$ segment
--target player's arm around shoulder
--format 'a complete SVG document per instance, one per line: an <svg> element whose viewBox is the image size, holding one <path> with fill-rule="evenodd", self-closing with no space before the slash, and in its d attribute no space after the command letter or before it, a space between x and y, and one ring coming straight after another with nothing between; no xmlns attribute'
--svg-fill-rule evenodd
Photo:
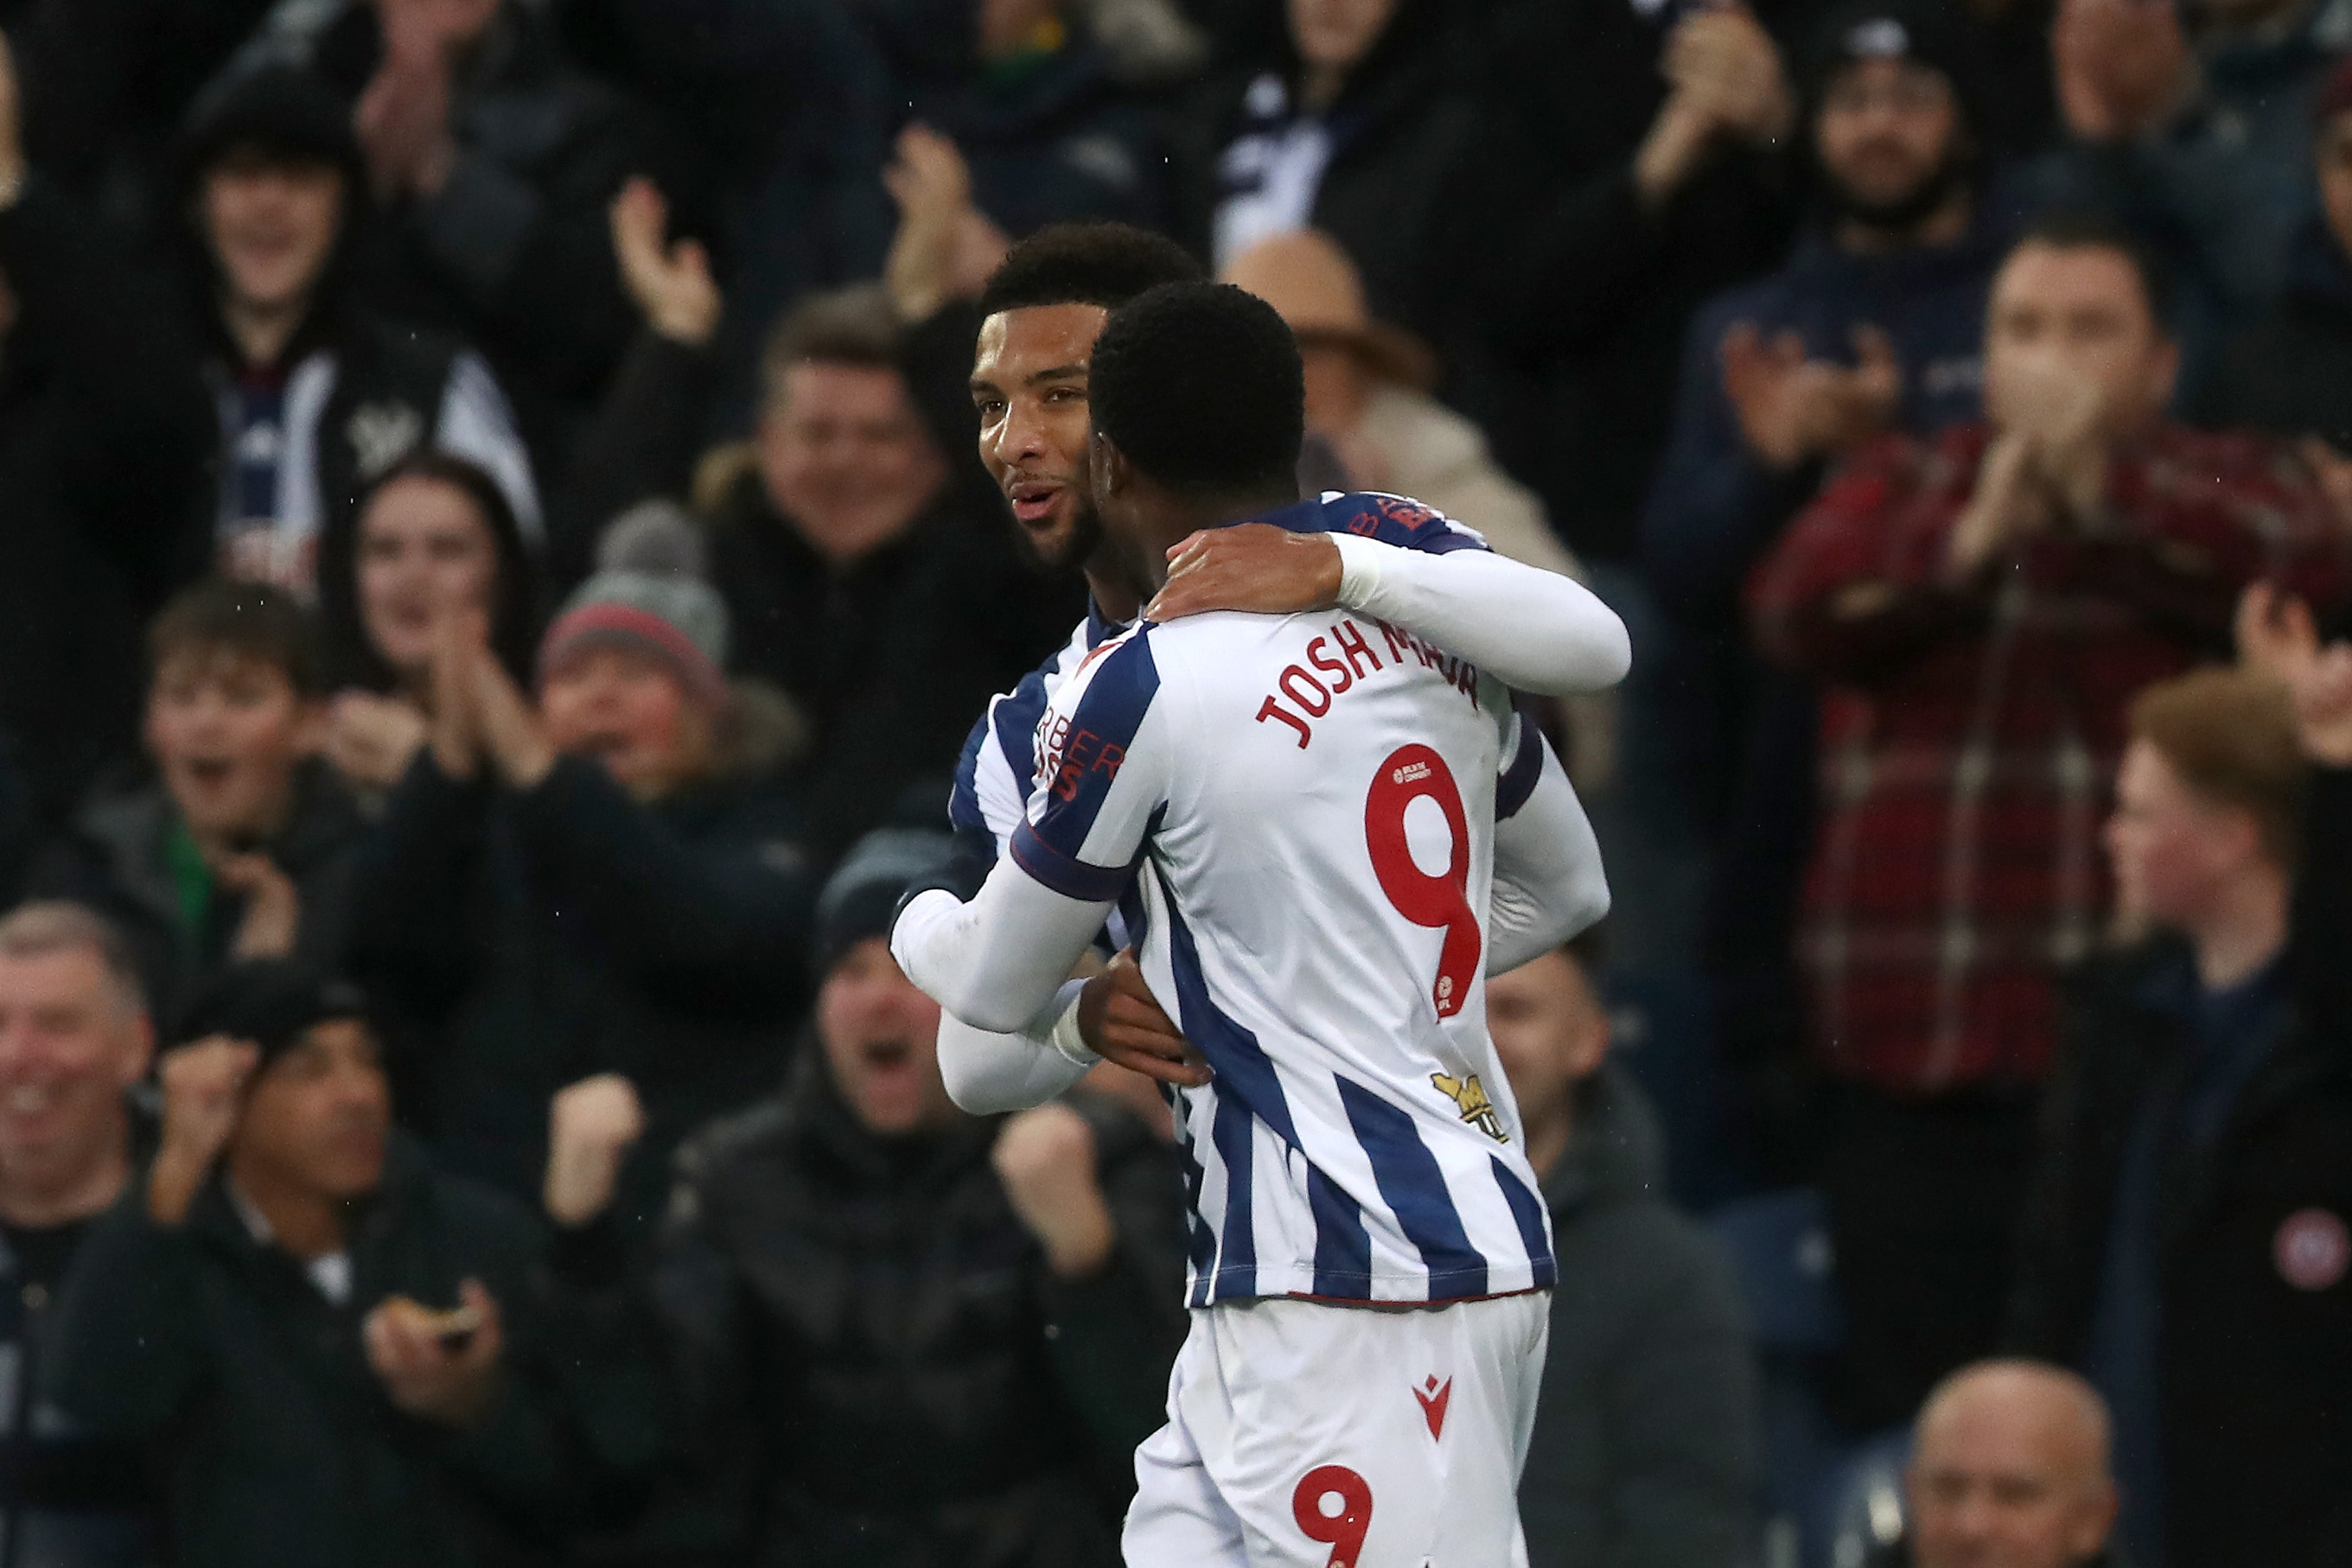
<svg viewBox="0 0 2352 1568"><path fill-rule="evenodd" d="M1279 615L1341 608L1389 621L1501 677L1513 687L1549 697L1590 693L1613 687L1631 668L1631 640L1621 618L1585 586L1562 574L1510 560L1477 546L1467 532L1445 535L1465 542L1451 550L1412 549L1349 533L1297 533L1268 524L1244 524L1197 533L1174 548L1169 581L1146 612L1150 620L1165 623L1219 610Z"/></svg>

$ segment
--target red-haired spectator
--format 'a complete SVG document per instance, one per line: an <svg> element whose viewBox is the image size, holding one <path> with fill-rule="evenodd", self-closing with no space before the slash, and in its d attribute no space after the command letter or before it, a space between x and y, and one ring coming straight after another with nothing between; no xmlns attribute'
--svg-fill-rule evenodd
<svg viewBox="0 0 2352 1568"><path fill-rule="evenodd" d="M2207 670L2150 689L2138 699L2108 833L2120 915L2146 939L2090 963L2072 983L2012 1301L2011 1334L2022 1348L2082 1367L2116 1411L2126 1540L2137 1562L2200 1564L2334 1562L2352 1542L2341 1479L2352 1466L2352 1415L2337 1394L2352 1375L2352 1083L2347 1073L2346 960L2352 927L2352 647L2318 648L2307 614L2256 588L2241 622L2252 671Z"/></svg>
<svg viewBox="0 0 2352 1568"><path fill-rule="evenodd" d="M2124 742L2126 704L2147 683L2179 672L2223 638L2238 591L2265 576L2330 604L2344 596L2352 548L2308 468L2272 441L2197 435L2162 421L2179 356L2163 328L2158 289L2127 240L2094 224L2051 223L2020 242L1996 278L1986 337L1988 425L1958 426L1930 440L1895 436L1862 448L1752 576L1749 609L1767 652L1822 682L1821 820L1802 904L1800 960L1811 983L1811 1033L1821 1065L1848 1091L1826 1172L1841 1280L1853 1322L1851 1412L1875 1424L1899 1418L1943 1372L1989 1347L1997 1326L2013 1206L2029 1147L2031 1091L2047 1068L2057 1026L2053 970L2090 952L2105 902L2095 830Z"/></svg>

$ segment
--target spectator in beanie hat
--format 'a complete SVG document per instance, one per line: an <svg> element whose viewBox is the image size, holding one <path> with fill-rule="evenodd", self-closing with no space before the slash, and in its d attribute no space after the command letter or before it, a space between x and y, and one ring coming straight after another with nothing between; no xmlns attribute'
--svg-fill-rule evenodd
<svg viewBox="0 0 2352 1568"><path fill-rule="evenodd" d="M164 1058L160 1144L147 1173L93 1229L58 1314L59 1405L94 1433L147 1446L160 1482L173 1561L191 1565L530 1562L564 1510L548 1394L530 1369L540 1230L514 1201L442 1173L391 1125L389 1077L357 990L280 960L226 970L190 1009L187 1029L203 1033Z"/></svg>
<svg viewBox="0 0 2352 1568"><path fill-rule="evenodd" d="M651 1216L673 1144L689 1127L772 1081L807 991L804 973L778 956L800 951L814 889L789 805L767 784L723 674L728 619L714 592L691 573L691 525L673 510L629 521L608 548L609 563L574 593L541 643L536 703L519 688L487 646L479 616L451 616L435 657L432 732L360 858L352 965L425 1041L420 1120L455 1164L528 1194L540 1186L548 1100L561 1085L606 1071L632 1078L645 1095L652 1128L632 1165L624 1205L632 1223Z"/></svg>

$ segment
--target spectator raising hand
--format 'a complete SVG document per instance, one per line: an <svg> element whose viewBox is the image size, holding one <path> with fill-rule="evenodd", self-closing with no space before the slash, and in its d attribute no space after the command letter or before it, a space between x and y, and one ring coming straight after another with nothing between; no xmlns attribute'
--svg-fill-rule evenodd
<svg viewBox="0 0 2352 1568"><path fill-rule="evenodd" d="M545 1211L560 1226L571 1229L591 1224L611 1205L626 1152L645 1135L646 1113L631 1081L619 1074L604 1073L569 1085L555 1096L551 1106L549 1156L542 1194Z"/></svg>
<svg viewBox="0 0 2352 1568"><path fill-rule="evenodd" d="M675 342L698 347L708 344L718 329L724 300L713 276L707 249L698 239L668 237L669 206L659 188L648 177L635 176L625 183L610 205L613 241L625 286L652 330Z"/></svg>
<svg viewBox="0 0 2352 1568"><path fill-rule="evenodd" d="M405 196L428 198L441 192L456 163L457 145L451 121L454 68L457 51L488 26L499 9L499 0L386 0L377 5L383 42L382 63L359 100L352 123L363 147L377 199L389 204Z"/></svg>
<svg viewBox="0 0 2352 1568"><path fill-rule="evenodd" d="M1633 172L1636 190L1645 207L1662 207L1704 164L1709 153L1720 142L1736 140L1763 148L1778 144L1793 124L1796 103L1777 47L1770 36L1746 8L1733 6L1699 13L1678 25L1668 41L1661 67L1670 85L1669 96L1635 156Z"/></svg>
<svg viewBox="0 0 2352 1568"><path fill-rule="evenodd" d="M1721 346L1723 383L1748 447L1770 469L1787 471L1808 460L1846 449L1887 426L1897 408L1902 392L1902 372L1890 339L1877 328L1861 325L1852 332L1856 360L1852 367L1808 356L1801 335L1785 330L1767 340L1754 324L1742 321L1727 332Z"/></svg>
<svg viewBox="0 0 2352 1568"><path fill-rule="evenodd" d="M2241 665L2283 682L2294 700L2299 732L2306 755L2325 767L2352 767L2352 645L2339 641L2322 648L2310 609L2300 598L2282 594L2267 582L2250 584L2240 601L2234 630Z"/></svg>
<svg viewBox="0 0 2352 1568"><path fill-rule="evenodd" d="M235 1131L242 1092L259 1063L259 1050L251 1043L215 1036L178 1048L163 1058L157 1075L163 1093L162 1128L157 1152L149 1170L146 1207L158 1225L177 1226L184 1220L190 1205Z"/></svg>
<svg viewBox="0 0 2352 1568"><path fill-rule="evenodd" d="M954 142L922 125L911 124L899 133L894 162L884 170L884 183L899 209L901 220L885 264L884 277L901 318L908 321L924 321L948 300L975 299L1009 248L1009 240L1002 229L974 205L969 167Z"/></svg>

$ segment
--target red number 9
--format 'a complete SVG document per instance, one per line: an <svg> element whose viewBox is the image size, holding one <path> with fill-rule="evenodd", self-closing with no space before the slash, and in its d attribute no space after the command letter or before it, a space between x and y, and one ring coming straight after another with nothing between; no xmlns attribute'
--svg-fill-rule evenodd
<svg viewBox="0 0 2352 1568"><path fill-rule="evenodd" d="M1325 1466L1308 1472L1298 1484L1292 1500L1296 1521L1307 1539L1332 1547L1326 1568L1355 1568L1373 1513L1370 1486L1359 1473L1340 1466ZM1340 1505L1337 1515L1326 1511L1326 1503L1335 1498Z"/></svg>
<svg viewBox="0 0 2352 1568"><path fill-rule="evenodd" d="M1399 912L1414 924L1445 931L1432 999L1439 1017L1452 1017L1465 1002L1482 955L1482 940L1476 916L1467 900L1470 842L1466 816L1457 784L1443 756L1426 745L1415 744L1399 749L1382 763L1371 784L1366 805L1366 834L1371 861L1383 892ZM1444 876L1430 876L1416 864L1406 839L1405 814L1412 800L1424 797L1434 800L1444 815L1452 837L1451 858Z"/></svg>

